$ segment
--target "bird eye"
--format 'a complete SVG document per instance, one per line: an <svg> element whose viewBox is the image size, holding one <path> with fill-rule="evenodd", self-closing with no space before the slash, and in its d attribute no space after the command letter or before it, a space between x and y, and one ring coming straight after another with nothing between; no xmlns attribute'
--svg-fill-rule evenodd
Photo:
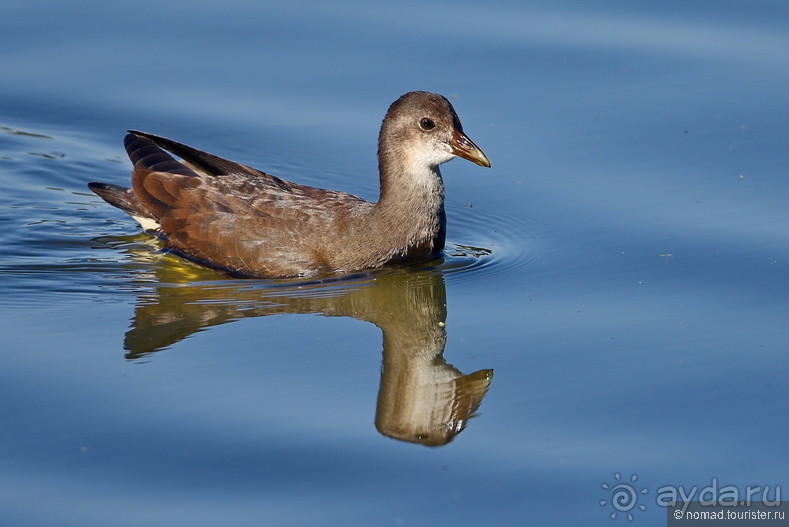
<svg viewBox="0 0 789 527"><path fill-rule="evenodd" d="M431 120L431 119L424 117L419 121L420 127L424 130L430 130L436 127L435 123Z"/></svg>

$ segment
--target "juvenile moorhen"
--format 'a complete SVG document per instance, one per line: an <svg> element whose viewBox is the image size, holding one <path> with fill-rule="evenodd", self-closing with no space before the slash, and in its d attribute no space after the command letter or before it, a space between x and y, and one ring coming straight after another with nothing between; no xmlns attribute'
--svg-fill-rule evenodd
<svg viewBox="0 0 789 527"><path fill-rule="evenodd" d="M444 190L439 165L459 156L485 167L491 167L486 155L466 136L451 103L441 95L418 91L405 94L391 105L382 123L378 144L380 195L376 204L350 194L296 184L162 137L131 130L123 142L133 165L131 188L104 183L88 183L88 187L107 202L131 215L147 231L153 231L164 240L165 248L200 264L238 276L261 277L288 277L350 272L379 267L391 262L432 259L441 253L445 242Z"/></svg>

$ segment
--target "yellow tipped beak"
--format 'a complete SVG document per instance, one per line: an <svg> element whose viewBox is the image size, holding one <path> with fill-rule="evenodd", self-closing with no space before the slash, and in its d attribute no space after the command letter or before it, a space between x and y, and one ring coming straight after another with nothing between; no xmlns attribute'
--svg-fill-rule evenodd
<svg viewBox="0 0 789 527"><path fill-rule="evenodd" d="M471 141L461 130L455 129L450 145L454 154L459 157L466 159L484 167L489 167L491 166L490 162L484 152Z"/></svg>

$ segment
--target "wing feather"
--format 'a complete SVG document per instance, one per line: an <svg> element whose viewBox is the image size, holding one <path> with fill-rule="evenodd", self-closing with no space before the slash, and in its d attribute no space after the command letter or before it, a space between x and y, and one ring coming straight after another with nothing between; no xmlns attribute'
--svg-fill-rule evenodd
<svg viewBox="0 0 789 527"><path fill-rule="evenodd" d="M271 276L289 276L334 269L336 262L331 262L325 248L339 244L350 217L370 212L373 204L351 194L293 184L257 170L152 134L130 131L123 142L134 166L131 189L93 183L91 188L109 202L131 214L153 220L168 249L204 265L240 275ZM326 232L333 232L334 236L326 237ZM333 253L341 252L335 247Z"/></svg>

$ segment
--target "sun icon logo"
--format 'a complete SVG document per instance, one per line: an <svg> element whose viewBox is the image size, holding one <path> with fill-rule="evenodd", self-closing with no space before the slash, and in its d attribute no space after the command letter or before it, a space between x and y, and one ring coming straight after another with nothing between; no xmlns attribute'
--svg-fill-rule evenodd
<svg viewBox="0 0 789 527"><path fill-rule="evenodd" d="M616 519L619 513L625 515L630 522L634 517L631 511L638 509L642 511L646 510L646 505L638 503L639 499L639 495L648 493L648 489L644 488L637 490L635 484L638 478L636 474L631 475L630 482L621 482L621 473L615 473L614 476L617 482L609 484L605 482L600 486L608 491L609 495L608 499L603 499L599 501L600 506L605 506L610 503L614 510L610 515L611 520Z"/></svg>

